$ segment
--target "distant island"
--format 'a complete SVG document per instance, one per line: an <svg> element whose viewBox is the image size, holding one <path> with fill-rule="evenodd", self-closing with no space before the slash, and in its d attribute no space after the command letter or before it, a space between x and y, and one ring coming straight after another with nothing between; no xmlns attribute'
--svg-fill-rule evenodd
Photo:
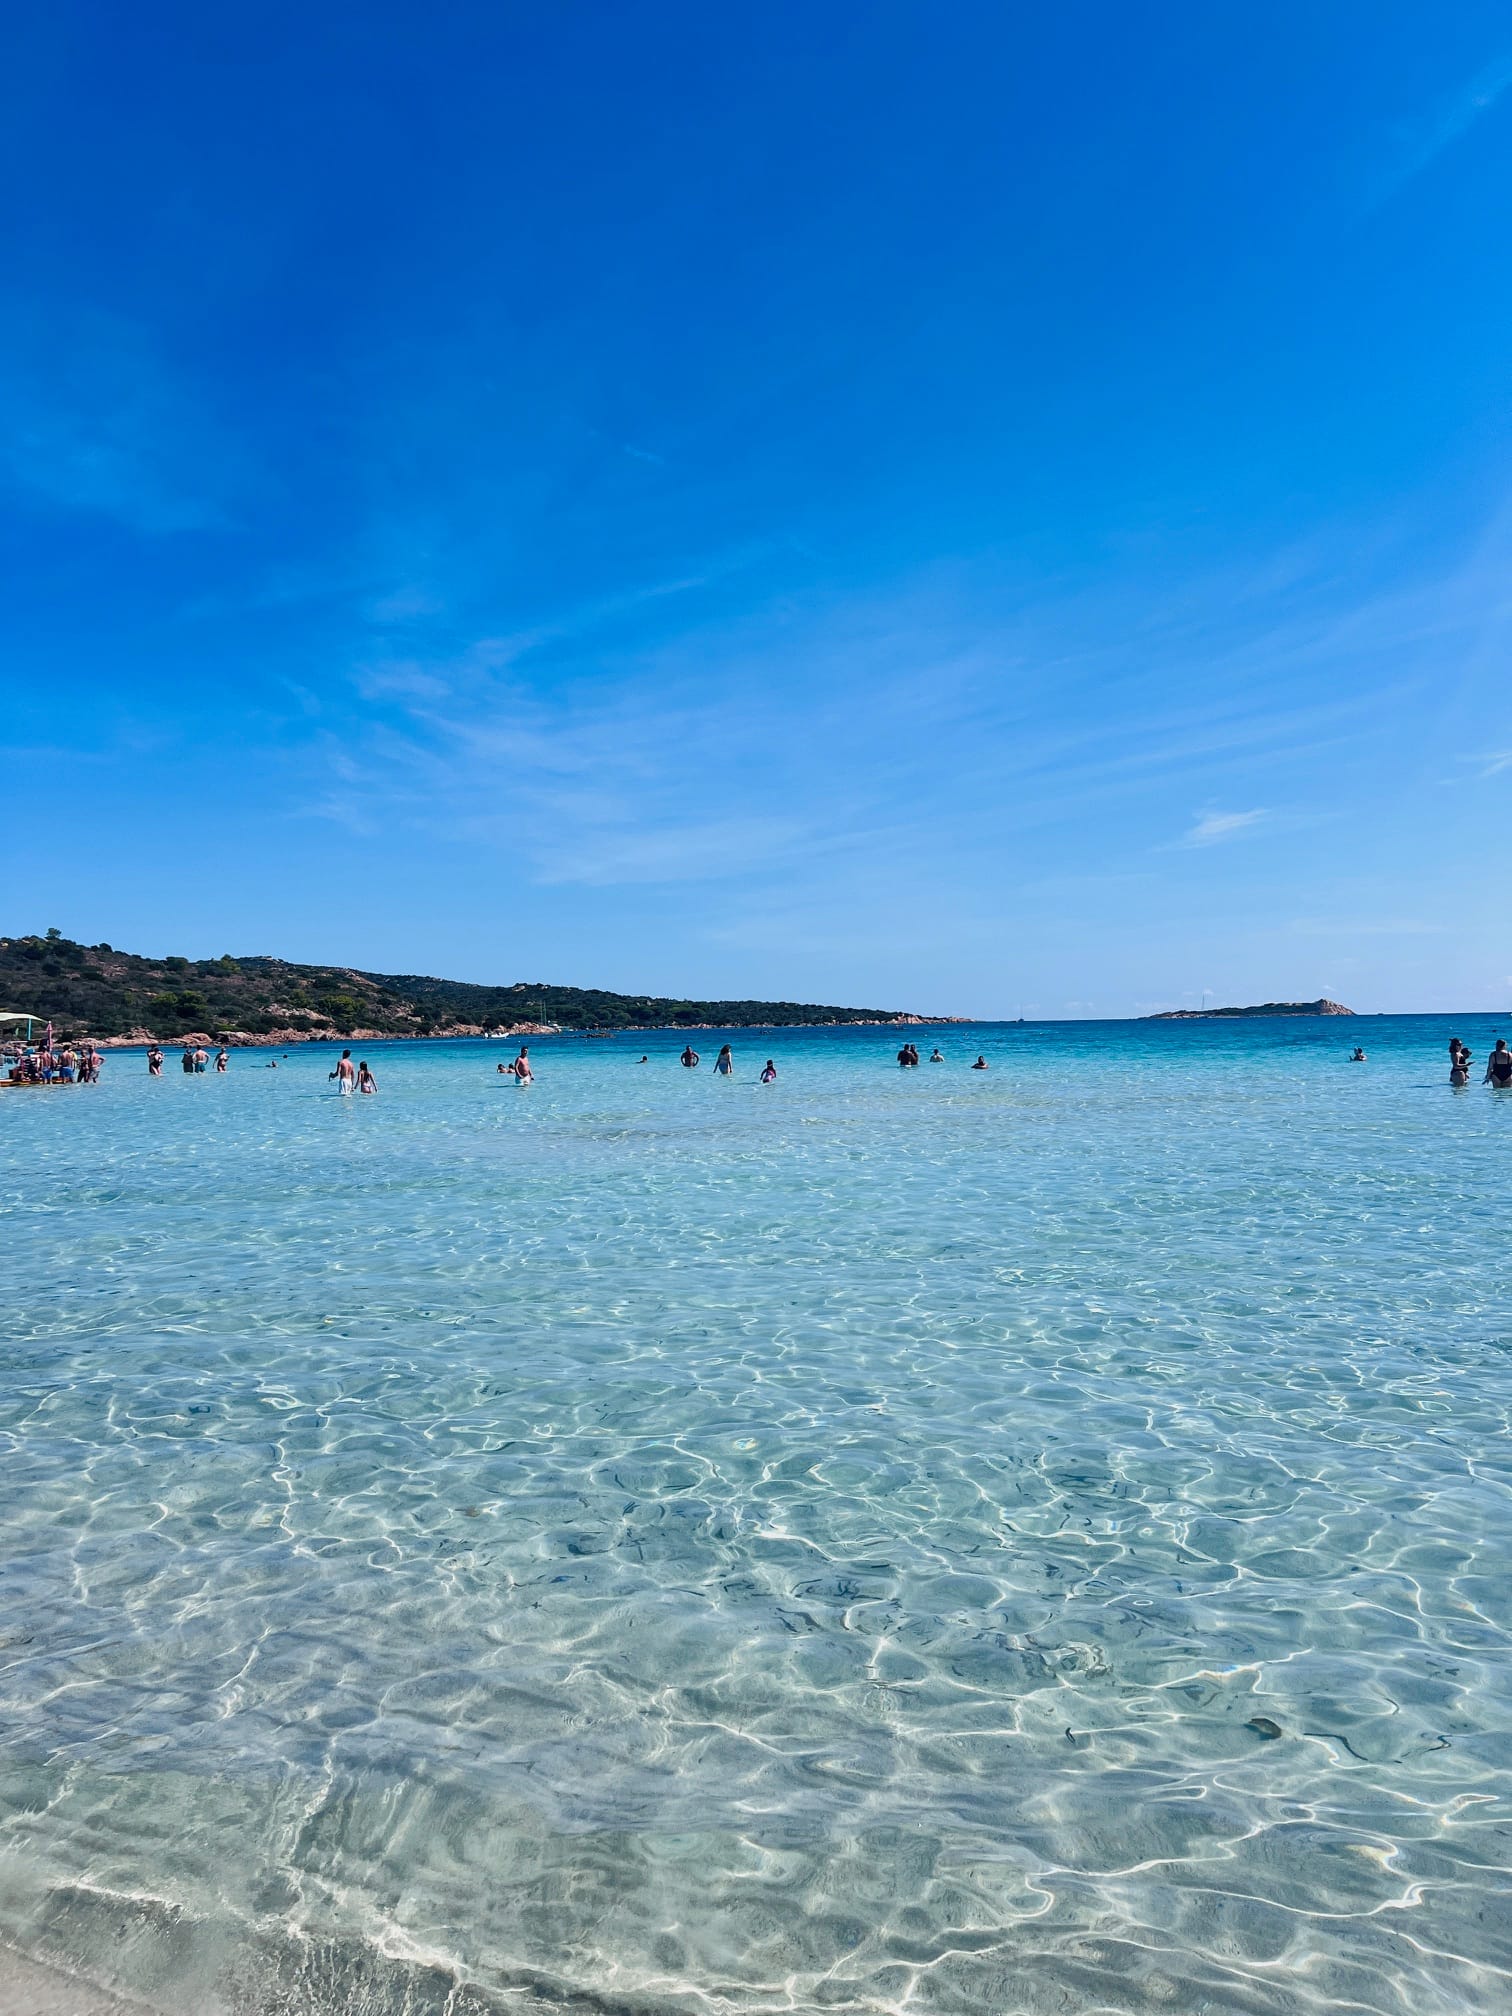
<svg viewBox="0 0 1512 2016"><path fill-rule="evenodd" d="M1150 1020L1341 1016L1352 1016L1356 1012L1343 1005L1325 998L1309 1002L1275 1002L1243 1007L1228 1007L1192 1010L1188 1009L1165 1011L1141 1018Z"/></svg>
<svg viewBox="0 0 1512 2016"><path fill-rule="evenodd" d="M0 1007L53 1021L58 1037L89 1035L100 1042L181 1042L192 1037L238 1044L283 1045L310 1040L538 1034L666 1028L928 1024L964 1019L781 1001L723 1001L637 996L543 982L484 985L414 975L392 976L336 966L299 965L270 956L156 959L119 951L108 944L84 945L51 932L0 939Z"/></svg>

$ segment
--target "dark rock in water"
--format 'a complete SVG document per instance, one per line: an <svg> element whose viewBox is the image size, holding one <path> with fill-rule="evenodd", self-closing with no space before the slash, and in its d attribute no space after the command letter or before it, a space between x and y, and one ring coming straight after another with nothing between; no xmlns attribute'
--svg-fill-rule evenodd
<svg viewBox="0 0 1512 2016"><path fill-rule="evenodd" d="M1259 1716L1246 1721L1245 1727L1253 1731L1264 1741L1280 1739L1284 1732L1279 1724L1267 1717Z"/></svg>

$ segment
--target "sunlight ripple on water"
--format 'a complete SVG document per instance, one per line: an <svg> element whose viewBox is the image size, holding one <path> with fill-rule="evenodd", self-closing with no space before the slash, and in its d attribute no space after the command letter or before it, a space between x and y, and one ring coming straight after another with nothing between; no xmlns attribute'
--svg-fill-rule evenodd
<svg viewBox="0 0 1512 2016"><path fill-rule="evenodd" d="M238 1056L229 1078L147 1080L139 1052L111 1058L97 1091L0 1095L6 1270L0 1398L0 1939L173 2011L486 2013L570 2004L629 2012L1364 2012L1444 2016L1512 2007L1512 1514L1505 1207L1512 1097L1446 1089L1450 1027L1485 1055L1490 1021L1010 1028L942 1034L952 1064L898 1073L888 1031L748 1035L732 1086L676 1068L677 1037L532 1045L540 1082L518 1092L484 1044L371 1047L379 1098L336 1099L326 1051Z"/></svg>

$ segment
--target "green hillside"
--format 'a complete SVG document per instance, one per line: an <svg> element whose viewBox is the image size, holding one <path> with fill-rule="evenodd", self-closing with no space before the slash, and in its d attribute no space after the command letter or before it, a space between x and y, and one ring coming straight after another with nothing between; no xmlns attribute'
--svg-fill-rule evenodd
<svg viewBox="0 0 1512 2016"><path fill-rule="evenodd" d="M104 944L85 946L53 932L0 939L0 1007L52 1019L59 1034L118 1037L141 1031L165 1042L192 1032L282 1039L367 1033L398 1036L433 1035L547 1022L568 1030L713 1025L817 1025L911 1019L890 1011L771 1001L703 1001L627 995L539 982L483 986L416 975L390 976L333 966L300 965L265 956L195 960L180 957L146 958Z"/></svg>

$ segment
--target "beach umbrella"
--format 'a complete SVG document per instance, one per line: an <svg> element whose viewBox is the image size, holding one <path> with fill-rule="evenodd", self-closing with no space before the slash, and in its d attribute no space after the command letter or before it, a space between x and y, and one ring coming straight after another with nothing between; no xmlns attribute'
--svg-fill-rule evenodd
<svg viewBox="0 0 1512 2016"><path fill-rule="evenodd" d="M53 1046L54 1038L54 1026L51 1020L46 1023L45 1038L45 1047L50 1050Z"/></svg>

